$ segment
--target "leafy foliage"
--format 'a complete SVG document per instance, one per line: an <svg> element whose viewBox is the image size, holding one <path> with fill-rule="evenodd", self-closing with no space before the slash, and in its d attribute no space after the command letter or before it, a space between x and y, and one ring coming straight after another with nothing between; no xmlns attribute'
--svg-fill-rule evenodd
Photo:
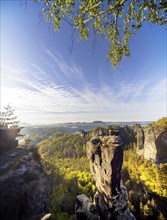
<svg viewBox="0 0 167 220"><path fill-rule="evenodd" d="M162 127L167 128L167 117L163 117L159 119L158 119L156 123L156 125Z"/></svg>
<svg viewBox="0 0 167 220"><path fill-rule="evenodd" d="M83 139L80 138L79 134L56 134L51 137L50 138L39 143L37 146L40 146L40 152L42 152L42 154L46 154L48 156L54 155L54 158L60 159L61 158L80 158L83 156L85 156L85 152L84 148L85 144Z"/></svg>
<svg viewBox="0 0 167 220"><path fill-rule="evenodd" d="M163 117L159 119L155 122L148 124L147 127L151 127L156 126L164 128L167 128L167 117Z"/></svg>
<svg viewBox="0 0 167 220"><path fill-rule="evenodd" d="M41 156L43 165L48 178L48 182L50 191L51 205L51 211L55 217L55 219L62 220L70 220L74 219L75 202L76 196L83 193L92 198L95 191L95 186L94 181L90 172L88 159L86 157L84 141L79 136L79 134L55 134L48 139L43 141L38 144L38 151ZM136 219L145 220L165 220L167 216L166 208L167 204L167 185L166 181L167 177L167 164L156 165L144 159L144 157L137 155L135 145L133 142L133 147L131 146L126 150L124 152L124 160L122 170L122 179L123 183L127 188L129 199L129 205L135 215Z"/></svg>
<svg viewBox="0 0 167 220"><path fill-rule="evenodd" d="M45 0L42 8L42 12L46 17L46 21L52 23L55 31L59 30L61 26L62 20L64 20L70 24L73 30L79 30L79 40L88 39L92 30L99 35L103 35L110 43L107 56L111 60L114 67L119 63L123 56L129 56L130 52L128 44L129 40L142 26L144 22L150 22L156 25L167 25L167 19L166 15L167 11L167 2L164 0L155 1L157 0L140 0L142 1L134 0L129 1L127 0L115 0L113 1L109 0L105 1L101 0L81 0L77 1L73 0ZM44 2L41 0L33 0L36 2Z"/></svg>
<svg viewBox="0 0 167 220"><path fill-rule="evenodd" d="M93 196L94 190L95 192L95 187L92 176L89 169L89 162L85 155L85 144L78 134L55 134L47 140L42 141L38 145L39 153L41 156L43 165L46 173L48 177L48 182L50 191L51 205L51 211L57 220L66 220L73 219L75 208L75 200L78 195L84 193L89 196Z"/></svg>
<svg viewBox="0 0 167 220"><path fill-rule="evenodd" d="M166 211L167 199L167 185L166 181L167 177L167 164L161 164L158 166L150 162L143 157L136 154L136 148L132 149L124 151L124 159L122 172L122 176L123 182L127 188L129 196L129 204L135 215L139 219L153 219L151 220L162 219L160 220L166 219L167 215Z"/></svg>

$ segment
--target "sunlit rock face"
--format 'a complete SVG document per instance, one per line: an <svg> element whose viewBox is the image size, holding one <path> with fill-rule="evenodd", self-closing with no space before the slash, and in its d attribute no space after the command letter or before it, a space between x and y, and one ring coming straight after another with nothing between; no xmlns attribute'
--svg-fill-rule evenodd
<svg viewBox="0 0 167 220"><path fill-rule="evenodd" d="M167 162L167 129L165 128L160 127L156 126L146 127L144 130L139 124L136 128L137 134L137 153L144 156L146 159L151 161L155 163L160 163Z"/></svg>
<svg viewBox="0 0 167 220"><path fill-rule="evenodd" d="M106 135L94 137L89 141L87 143L87 155L90 161L90 168L96 184L97 191L94 197L94 201L92 202L85 196L81 195L77 197L77 204L81 204L76 206L76 219L78 220L85 216L85 219L110 220L112 219L127 220L135 219L133 215L131 214L127 203L128 199L126 188L121 184L121 171L123 159L123 143L119 134L118 130L111 131Z"/></svg>
<svg viewBox="0 0 167 220"><path fill-rule="evenodd" d="M0 219L7 220L37 220L41 219L43 215L47 213L48 197L48 193L46 181L46 177L43 170L39 157L38 153L34 150L27 150L20 148L15 148L17 149L7 151L0 154L0 195L1 199L0 206Z"/></svg>
<svg viewBox="0 0 167 220"><path fill-rule="evenodd" d="M16 148L18 144L18 141L16 139L17 136L20 131L20 129L18 128L14 129L16 128L4 129L6 128L0 128L0 152L1 152L11 149Z"/></svg>
<svg viewBox="0 0 167 220"><path fill-rule="evenodd" d="M145 158L154 162L159 163L167 162L167 129L160 127L155 126L153 127L152 127L145 129L144 136L145 134L144 149L144 156Z"/></svg>

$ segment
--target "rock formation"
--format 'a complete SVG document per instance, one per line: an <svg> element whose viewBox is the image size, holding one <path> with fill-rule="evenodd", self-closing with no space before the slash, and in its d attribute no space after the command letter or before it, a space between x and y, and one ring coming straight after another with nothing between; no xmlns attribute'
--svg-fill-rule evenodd
<svg viewBox="0 0 167 220"><path fill-rule="evenodd" d="M152 126L154 127L146 128L144 132L145 137L144 146L144 156L145 158L154 162L159 163L167 162L167 129L160 127L156 126Z"/></svg>
<svg viewBox="0 0 167 220"><path fill-rule="evenodd" d="M119 134L124 143L124 148L127 148L135 142L134 129L128 126L121 127L116 125L109 125L111 126L107 126L107 128L101 127L97 127L91 130L92 131L87 131L81 130L79 131L82 138L83 137L86 143L88 141L92 138L98 137L101 136L101 137L109 135L112 133L113 129L115 129L119 131Z"/></svg>
<svg viewBox="0 0 167 220"><path fill-rule="evenodd" d="M7 220L38 220L42 218L46 214L47 210L48 200L48 194L46 184L46 178L42 166L40 162L38 153L34 150L26 150L22 148L17 148L1 153L0 158L0 201L1 199L0 206L0 219Z"/></svg>
<svg viewBox="0 0 167 220"><path fill-rule="evenodd" d="M144 153L144 131L141 126L142 125L138 124L135 126L135 130L137 133L137 152L139 155L143 155Z"/></svg>
<svg viewBox="0 0 167 220"><path fill-rule="evenodd" d="M20 129L18 128L12 128L8 129L4 128L0 128L0 152L1 152L11 149L16 148L17 144L18 146L18 141L16 139L17 136L20 131Z"/></svg>
<svg viewBox="0 0 167 220"><path fill-rule="evenodd" d="M151 161L156 163L160 163L167 162L167 128L165 128L157 126L146 127L145 129L140 126L137 126L137 153L142 155L147 159Z"/></svg>
<svg viewBox="0 0 167 220"><path fill-rule="evenodd" d="M130 220L135 219L131 213L127 204L128 198L126 189L121 183L121 178L120 174L122 165L123 157L123 143L120 137L118 130L110 130L107 135L100 135L91 139L91 140L87 142L87 155L90 161L90 166L92 174L95 180L96 184L97 191L94 197L94 201L92 201L84 195L78 195L76 202L76 219L79 220L85 219L92 220Z"/></svg>

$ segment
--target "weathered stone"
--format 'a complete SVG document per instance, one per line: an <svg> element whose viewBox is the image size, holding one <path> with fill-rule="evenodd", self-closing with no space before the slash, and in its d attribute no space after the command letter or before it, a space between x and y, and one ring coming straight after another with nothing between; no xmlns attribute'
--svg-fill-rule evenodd
<svg viewBox="0 0 167 220"><path fill-rule="evenodd" d="M137 152L139 155L143 155L144 153L144 131L139 123L138 125L137 123L135 130L136 128L137 134Z"/></svg>
<svg viewBox="0 0 167 220"><path fill-rule="evenodd" d="M100 216L99 218L95 205L92 202L86 195L83 194L78 196L77 195L75 207L76 219L79 220L100 220Z"/></svg>
<svg viewBox="0 0 167 220"><path fill-rule="evenodd" d="M144 129L141 128L141 126L137 126L139 127L136 127L137 135L137 153L144 156L147 159L151 161L156 163L160 163L167 162L167 128L164 128L156 126L147 127Z"/></svg>
<svg viewBox="0 0 167 220"><path fill-rule="evenodd" d="M51 220L52 216L51 218L51 213L49 213L45 215L40 219L43 220Z"/></svg>
<svg viewBox="0 0 167 220"><path fill-rule="evenodd" d="M0 168L0 195L1 199L0 206L0 219L7 220L11 219L14 220L39 220L42 213L46 213L46 204L48 204L48 192L47 188L46 179L42 166L39 160L37 160L37 152L28 151L24 149L20 148L21 149L17 148L0 154L0 160L1 161ZM43 208L45 203L45 209Z"/></svg>
<svg viewBox="0 0 167 220"><path fill-rule="evenodd" d="M145 158L154 162L159 163L167 162L167 129L161 127L155 126L145 129L144 135L145 133L144 151L144 156Z"/></svg>
<svg viewBox="0 0 167 220"><path fill-rule="evenodd" d="M121 171L123 159L123 143L119 134L119 130L110 130L103 135L99 135L93 138L87 142L87 155L90 161L90 166L92 174L95 180L97 191L94 197L94 201L92 202L85 196L78 197L80 202L78 202L76 210L76 219L78 220L82 219L109 220L135 220L134 216L132 215L130 211L127 203L128 199L126 188L120 184L121 180ZM89 207L93 207L92 210L94 210L93 215ZM80 215L79 217L78 212Z"/></svg>
<svg viewBox="0 0 167 220"><path fill-rule="evenodd" d="M109 135L111 136L106 136L103 138L94 138L90 140L87 144L87 155L90 160L90 165L91 171L95 180L96 180L96 186L98 190L98 191L103 192L106 198L107 198L113 194L115 195L120 188L120 172L122 165L123 158L123 154L122 143L119 136L113 135Z"/></svg>

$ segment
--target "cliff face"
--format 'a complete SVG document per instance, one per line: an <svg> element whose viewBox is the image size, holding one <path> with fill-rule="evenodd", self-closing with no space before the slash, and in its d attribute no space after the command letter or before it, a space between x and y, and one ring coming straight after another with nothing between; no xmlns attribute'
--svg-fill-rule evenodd
<svg viewBox="0 0 167 220"><path fill-rule="evenodd" d="M154 126L156 127L147 128L144 133L145 134L144 149L144 156L145 158L153 161L159 163L167 162L167 129L165 129L160 127Z"/></svg>
<svg viewBox="0 0 167 220"><path fill-rule="evenodd" d="M94 219L101 220L109 220L113 219L126 220L131 220L136 218L131 214L127 203L128 199L126 188L120 183L121 179L120 173L122 165L123 157L123 143L121 139L118 131L110 131L107 135L94 137L89 141L87 143L87 155L90 161L90 166L92 174L96 183L97 191L94 197L94 201L92 202L84 195L78 196L76 202L76 220L86 219L90 220Z"/></svg>
<svg viewBox="0 0 167 220"><path fill-rule="evenodd" d="M167 162L167 129L165 128L160 127L156 126L149 127L145 129L142 129L141 126L138 126L136 130L137 130L137 153L142 155L147 159L153 161L151 162L160 163Z"/></svg>
<svg viewBox="0 0 167 220"><path fill-rule="evenodd" d="M46 184L46 180L44 172L40 162L38 153L33 150L27 150L20 148L16 148L16 149L8 151L1 153L0 158L0 195L1 199L0 208L0 218L4 220L30 220L41 219L41 218L47 210L48 198L48 194Z"/></svg>

